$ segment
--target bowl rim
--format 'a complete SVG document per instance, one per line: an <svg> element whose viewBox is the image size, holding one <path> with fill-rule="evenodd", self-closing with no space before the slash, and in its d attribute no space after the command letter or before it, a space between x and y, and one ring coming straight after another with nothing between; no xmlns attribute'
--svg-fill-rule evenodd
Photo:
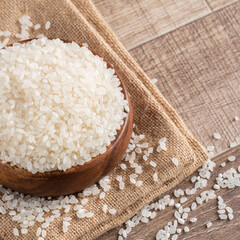
<svg viewBox="0 0 240 240"><path fill-rule="evenodd" d="M130 94L128 93L127 89L123 80L119 75L117 71L112 64L111 64L103 57L88 47L87 47L94 55L99 57L103 59L103 61L107 63L107 68L109 68L113 69L120 82L120 85L122 89L122 93L124 94L124 99L128 101L129 110L126 117L122 120L124 121L119 130L117 130L116 138L106 147L108 149L102 154L100 154L94 157L89 161L84 163L83 165L79 165L73 166L70 168L64 171L65 170L55 170L43 172L38 172L34 174L23 168L21 168L15 165L11 165L10 163L3 163L1 159L0 160L0 168L6 168L4 169L10 172L14 172L17 174L24 174L26 178L27 177L32 177L41 179L44 178L54 178L60 176L76 173L80 170L83 170L88 167L88 165L92 164L106 154L107 152L112 150L119 140L124 130L127 126L129 116L130 118L130 114L131 110L133 113L133 110L131 106ZM76 42L59 38L49 38L47 39L52 40L59 39L65 43L70 43L74 42L80 46L80 47L84 47L84 45ZM29 42L33 40L37 40L39 38L30 38L32 39L27 39L22 41L14 42L16 43L20 43L21 44ZM15 43L12 43L3 48L4 49L7 47L11 47Z"/></svg>

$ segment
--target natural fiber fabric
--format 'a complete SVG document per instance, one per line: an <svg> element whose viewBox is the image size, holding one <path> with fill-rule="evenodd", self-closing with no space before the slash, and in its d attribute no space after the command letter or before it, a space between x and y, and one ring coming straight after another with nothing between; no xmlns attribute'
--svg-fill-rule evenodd
<svg viewBox="0 0 240 240"><path fill-rule="evenodd" d="M156 148L161 137L167 137L167 151L158 153L155 151L149 158L157 163L157 167L153 169L139 157L136 162L143 167L143 173L137 177L145 182L138 188L129 182L129 174L133 173L133 169L121 170L118 166L110 175L112 188L101 201L98 195L89 197L89 201L86 208L94 213L94 217L89 219L77 219L75 211L63 215L73 217L68 233L62 234L62 217L53 222L47 230L47 239L76 239L87 240L95 238L110 229L121 224L136 213L141 207L172 187L189 175L207 159L207 157L199 144L192 136L176 113L121 44L113 33L100 16L91 2L87 0L62 0L54 1L48 0L16 1L0 0L0 30L8 30L15 34L21 31L18 19L25 14L29 15L34 24L40 23L42 27L48 19L51 23L51 28L47 31L42 28L32 33L31 38L41 33L51 38L58 38L75 41L79 43L88 43L90 49L95 51L112 63L125 83L130 93L134 109L134 121L136 125L136 133L146 135L146 141ZM0 215L0 237L4 239L15 239L11 229L18 226L9 215ZM37 223L32 227L30 227L27 235L22 235L20 239L35 239L36 230L41 224ZM103 204L107 204L109 208L114 208L118 211L115 216L103 213L102 208ZM121 175L126 185L124 190L119 190L115 175ZM177 168L171 161L172 156L180 160ZM153 173L158 171L159 181L153 182ZM11 37L11 43L18 39Z"/></svg>

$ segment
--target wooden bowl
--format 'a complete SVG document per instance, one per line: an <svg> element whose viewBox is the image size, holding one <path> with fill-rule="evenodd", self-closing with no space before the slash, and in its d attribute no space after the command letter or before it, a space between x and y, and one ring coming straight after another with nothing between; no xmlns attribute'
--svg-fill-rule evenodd
<svg viewBox="0 0 240 240"><path fill-rule="evenodd" d="M108 146L106 152L95 157L83 165L79 165L71 168L65 171L53 171L33 174L24 169L19 168L15 166L10 166L10 164L0 162L0 183L4 186L25 194L35 195L41 197L66 195L78 192L98 182L101 178L107 174L119 163L127 149L129 141L131 137L133 125L133 110L129 94L124 84L116 72L116 74L121 81L121 85L126 100L127 99L130 111L127 115L121 128L117 133L116 139ZM111 64L110 65L106 60L108 68L113 68ZM19 42L22 43L33 40L32 39ZM62 40L65 42L70 42L68 41ZM96 56L96 53L92 51Z"/></svg>

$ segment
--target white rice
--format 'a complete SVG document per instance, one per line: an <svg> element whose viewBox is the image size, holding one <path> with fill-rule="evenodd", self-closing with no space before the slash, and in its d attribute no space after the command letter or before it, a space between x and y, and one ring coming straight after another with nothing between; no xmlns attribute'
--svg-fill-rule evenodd
<svg viewBox="0 0 240 240"><path fill-rule="evenodd" d="M144 181L139 180L141 181L137 181L136 183L137 188L138 187L142 186L143 182Z"/></svg>
<svg viewBox="0 0 240 240"><path fill-rule="evenodd" d="M207 151L211 152L214 151L215 147L213 146L207 146Z"/></svg>
<svg viewBox="0 0 240 240"><path fill-rule="evenodd" d="M102 208L103 212L105 212L106 213L108 208L106 204L104 204Z"/></svg>
<svg viewBox="0 0 240 240"><path fill-rule="evenodd" d="M156 183L158 180L158 175L159 174L155 173L153 175L153 179Z"/></svg>
<svg viewBox="0 0 240 240"><path fill-rule="evenodd" d="M196 202L193 202L191 206L191 210L193 211L196 210L197 206Z"/></svg>
<svg viewBox="0 0 240 240"><path fill-rule="evenodd" d="M215 132L213 135L213 138L217 140L221 139L221 135L220 134Z"/></svg>
<svg viewBox="0 0 240 240"><path fill-rule="evenodd" d="M21 228L21 233L23 234L27 234L28 230L28 229L23 228L22 230Z"/></svg>
<svg viewBox="0 0 240 240"><path fill-rule="evenodd" d="M51 25L50 21L47 21L45 24L45 29L48 30L49 29Z"/></svg>
<svg viewBox="0 0 240 240"><path fill-rule="evenodd" d="M177 158L174 157L171 159L174 165L177 166L178 166L179 162Z"/></svg>
<svg viewBox="0 0 240 240"><path fill-rule="evenodd" d="M109 213L113 215L116 214L116 210L114 209L109 209Z"/></svg>
<svg viewBox="0 0 240 240"><path fill-rule="evenodd" d="M180 203L182 204L186 202L187 200L187 198L186 197L182 197L181 199L180 197Z"/></svg>
<svg viewBox="0 0 240 240"><path fill-rule="evenodd" d="M194 217L190 219L190 222L193 223L197 221L197 219L198 218Z"/></svg>
<svg viewBox="0 0 240 240"><path fill-rule="evenodd" d="M176 219L178 220L178 223L182 225L185 224L185 220L181 218Z"/></svg>
<svg viewBox="0 0 240 240"><path fill-rule="evenodd" d="M127 168L126 165L127 164L121 163L120 166L122 170L125 170Z"/></svg>
<svg viewBox="0 0 240 240"><path fill-rule="evenodd" d="M42 230L42 237L45 238L46 236L46 230Z"/></svg>
<svg viewBox="0 0 240 240"><path fill-rule="evenodd" d="M157 78L154 78L150 80L153 82L151 83L155 84L159 81L158 80Z"/></svg>
<svg viewBox="0 0 240 240"><path fill-rule="evenodd" d="M176 229L176 233L180 234L182 231L182 229L178 228Z"/></svg>
<svg viewBox="0 0 240 240"><path fill-rule="evenodd" d="M237 117L236 115L234 118L235 121L238 121L239 119L238 115Z"/></svg>
<svg viewBox="0 0 240 240"><path fill-rule="evenodd" d="M85 198L81 200L81 204L84 205L88 202L88 198Z"/></svg>
<svg viewBox="0 0 240 240"><path fill-rule="evenodd" d="M154 167L158 166L157 165L155 162L151 161L150 160L150 165Z"/></svg>
<svg viewBox="0 0 240 240"><path fill-rule="evenodd" d="M226 166L226 162L222 162L220 165L222 166L220 167L225 167Z"/></svg>
<svg viewBox="0 0 240 240"><path fill-rule="evenodd" d="M94 55L85 47L80 47L75 43L63 43L60 39L50 40L43 38L23 44L16 44L12 47L0 50L0 62L1 66L0 77L0 157L3 162L23 168L34 173L55 170L65 170L79 164L83 164L96 156L105 152L107 147L116 137L117 132L120 128L126 115L127 102L124 97L120 83L113 69L108 69L106 63L99 57ZM142 145L147 147L147 142ZM28 21L24 17L23 22Z"/></svg>
<svg viewBox="0 0 240 240"><path fill-rule="evenodd" d="M229 216L228 217L230 221L233 220L234 217L232 213L227 215Z"/></svg>
<svg viewBox="0 0 240 240"><path fill-rule="evenodd" d="M237 146L237 142L233 141L235 142L230 142L229 147L232 148Z"/></svg>
<svg viewBox="0 0 240 240"><path fill-rule="evenodd" d="M34 24L34 30L38 30L41 26L40 24L36 24L35 26Z"/></svg>
<svg viewBox="0 0 240 240"><path fill-rule="evenodd" d="M100 197L99 195L100 199L106 198L105 197L105 192L101 192Z"/></svg>
<svg viewBox="0 0 240 240"><path fill-rule="evenodd" d="M228 161L232 161L231 162L236 160L236 157L234 156L229 156L228 159Z"/></svg>
<svg viewBox="0 0 240 240"><path fill-rule="evenodd" d="M36 235L37 237L41 235L42 230L39 226L36 233Z"/></svg>
<svg viewBox="0 0 240 240"><path fill-rule="evenodd" d="M206 225L207 228L210 228L212 226L212 222L209 221Z"/></svg>
<svg viewBox="0 0 240 240"><path fill-rule="evenodd" d="M122 190L125 188L125 183L122 181L120 181L119 184L119 189Z"/></svg>
<svg viewBox="0 0 240 240"><path fill-rule="evenodd" d="M19 232L17 228L13 228L13 233L15 236L19 236Z"/></svg>
<svg viewBox="0 0 240 240"><path fill-rule="evenodd" d="M44 38L46 36L43 34L39 34L35 37L40 38Z"/></svg>

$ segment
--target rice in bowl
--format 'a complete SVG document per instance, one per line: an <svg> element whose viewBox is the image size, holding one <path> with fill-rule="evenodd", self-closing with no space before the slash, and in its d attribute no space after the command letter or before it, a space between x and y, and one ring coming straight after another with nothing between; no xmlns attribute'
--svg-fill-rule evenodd
<svg viewBox="0 0 240 240"><path fill-rule="evenodd" d="M107 63L101 58L93 53L85 46L80 47L77 43L66 43L58 39L50 40L46 38L42 38L21 44L18 43L0 50L0 158L2 162L17 166L33 173L57 170L66 170L74 166L83 164L89 161L94 157L105 152L107 147L116 137L117 132L123 123L129 109L120 85L120 81L116 75L114 69L107 68Z"/></svg>

